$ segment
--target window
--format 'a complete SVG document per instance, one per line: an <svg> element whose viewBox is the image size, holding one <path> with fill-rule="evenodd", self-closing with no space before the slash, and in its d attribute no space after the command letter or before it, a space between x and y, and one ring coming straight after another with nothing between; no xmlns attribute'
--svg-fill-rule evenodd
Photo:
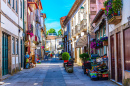
<svg viewBox="0 0 130 86"><path fill-rule="evenodd" d="M12 7L14 10L14 0L12 2L13 6Z"/></svg>
<svg viewBox="0 0 130 86"><path fill-rule="evenodd" d="M10 0L8 0L9 5L10 4Z"/></svg>
<svg viewBox="0 0 130 86"><path fill-rule="evenodd" d="M16 1L16 13L18 13L17 2L17 0Z"/></svg>
<svg viewBox="0 0 130 86"><path fill-rule="evenodd" d="M15 54L15 39L16 38L12 37L12 54Z"/></svg>
<svg viewBox="0 0 130 86"><path fill-rule="evenodd" d="M21 15L20 13L20 18L22 18L22 0L20 3L20 9L21 13L20 11Z"/></svg>
<svg viewBox="0 0 130 86"><path fill-rule="evenodd" d="M16 39L16 54L18 54L18 39Z"/></svg>

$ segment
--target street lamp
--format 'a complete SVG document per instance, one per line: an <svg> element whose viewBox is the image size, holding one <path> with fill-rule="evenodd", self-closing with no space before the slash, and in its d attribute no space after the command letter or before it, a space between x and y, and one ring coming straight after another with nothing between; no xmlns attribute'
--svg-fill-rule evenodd
<svg viewBox="0 0 130 86"><path fill-rule="evenodd" d="M84 9L83 5L80 9L80 12L83 13L84 13Z"/></svg>

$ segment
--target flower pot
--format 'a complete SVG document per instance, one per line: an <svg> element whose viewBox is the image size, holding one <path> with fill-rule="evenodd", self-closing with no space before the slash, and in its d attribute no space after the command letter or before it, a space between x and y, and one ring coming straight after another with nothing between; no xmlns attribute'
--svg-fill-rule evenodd
<svg viewBox="0 0 130 86"><path fill-rule="evenodd" d="M69 60L64 60L64 63L67 63L68 61Z"/></svg>
<svg viewBox="0 0 130 86"><path fill-rule="evenodd" d="M103 46L108 46L108 41L103 41Z"/></svg>
<svg viewBox="0 0 130 86"><path fill-rule="evenodd" d="M114 12L114 16L117 16L117 13Z"/></svg>

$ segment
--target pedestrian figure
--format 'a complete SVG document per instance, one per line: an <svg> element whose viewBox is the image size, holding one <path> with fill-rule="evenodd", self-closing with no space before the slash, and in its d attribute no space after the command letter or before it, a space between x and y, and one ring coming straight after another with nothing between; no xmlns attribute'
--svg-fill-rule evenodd
<svg viewBox="0 0 130 86"><path fill-rule="evenodd" d="M48 62L48 54L46 52L45 57L45 61L47 59Z"/></svg>

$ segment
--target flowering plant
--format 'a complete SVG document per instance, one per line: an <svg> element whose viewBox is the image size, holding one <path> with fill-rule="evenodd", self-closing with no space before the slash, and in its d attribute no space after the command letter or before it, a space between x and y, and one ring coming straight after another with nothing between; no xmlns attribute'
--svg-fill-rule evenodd
<svg viewBox="0 0 130 86"><path fill-rule="evenodd" d="M103 42L99 40L98 41L97 39L96 44L97 49L98 47L102 47L103 46Z"/></svg>
<svg viewBox="0 0 130 86"><path fill-rule="evenodd" d="M111 13L112 15L112 3L111 2L107 2L108 4L106 6L104 11L106 16L110 15Z"/></svg>
<svg viewBox="0 0 130 86"><path fill-rule="evenodd" d="M114 13L118 13L118 11L120 11L122 7L122 0L116 0L112 2L112 8L114 12Z"/></svg>
<svg viewBox="0 0 130 86"><path fill-rule="evenodd" d="M103 37L99 40L104 41L108 41L108 37Z"/></svg>
<svg viewBox="0 0 130 86"><path fill-rule="evenodd" d="M96 42L91 42L90 47L91 45L92 50L94 48L95 50L96 46Z"/></svg>
<svg viewBox="0 0 130 86"><path fill-rule="evenodd" d="M40 47L43 49L44 49L44 46Z"/></svg>
<svg viewBox="0 0 130 86"><path fill-rule="evenodd" d="M27 30L27 34L31 36L29 37L33 37L34 35L32 31L31 30Z"/></svg>

